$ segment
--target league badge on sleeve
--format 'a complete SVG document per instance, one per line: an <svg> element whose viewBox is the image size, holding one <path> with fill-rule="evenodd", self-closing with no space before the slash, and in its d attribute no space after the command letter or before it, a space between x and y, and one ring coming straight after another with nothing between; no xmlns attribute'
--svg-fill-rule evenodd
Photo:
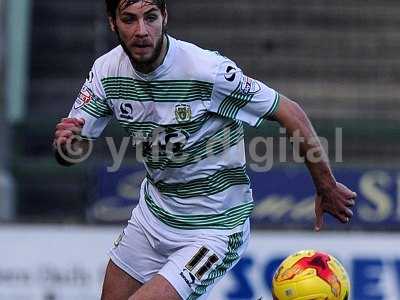
<svg viewBox="0 0 400 300"><path fill-rule="evenodd" d="M180 104L175 106L175 116L178 123L186 123L190 121L192 117L192 111L190 105L184 104Z"/></svg>
<svg viewBox="0 0 400 300"><path fill-rule="evenodd" d="M242 94L247 95L251 94L255 94L261 90L261 86L260 85L257 81L247 76L243 76L241 83L241 90Z"/></svg>
<svg viewBox="0 0 400 300"><path fill-rule="evenodd" d="M95 96L94 94L88 87L84 86L83 86L80 92L78 97L75 102L74 107L75 110L79 109L85 105L89 103L93 100Z"/></svg>

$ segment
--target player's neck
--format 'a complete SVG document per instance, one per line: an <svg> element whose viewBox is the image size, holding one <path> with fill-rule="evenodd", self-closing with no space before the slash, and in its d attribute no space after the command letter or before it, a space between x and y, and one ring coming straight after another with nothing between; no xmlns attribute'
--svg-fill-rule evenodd
<svg viewBox="0 0 400 300"><path fill-rule="evenodd" d="M135 63L131 61L133 66L135 70L141 73L146 74L150 73L157 69L164 61L168 51L169 45L169 43L168 38L166 34L164 34L162 45L160 53L157 58L153 63L147 64L135 64Z"/></svg>

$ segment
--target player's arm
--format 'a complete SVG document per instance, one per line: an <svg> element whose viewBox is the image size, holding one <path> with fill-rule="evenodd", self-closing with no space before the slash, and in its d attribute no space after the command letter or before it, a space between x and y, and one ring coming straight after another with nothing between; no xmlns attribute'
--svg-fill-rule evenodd
<svg viewBox="0 0 400 300"><path fill-rule="evenodd" d="M63 166L71 166L77 163L82 161L82 159L88 152L90 148L89 140L81 138L82 129L86 121L82 118L63 118L56 126L53 144L55 158L58 163Z"/></svg>
<svg viewBox="0 0 400 300"><path fill-rule="evenodd" d="M105 92L102 86L101 80L106 72L102 69L108 69L104 59L98 59L95 63L80 91L67 118L62 119L56 126L55 131L53 145L56 161L63 166L70 166L82 162L89 157L92 147L92 141L98 138L113 116L113 112L106 98Z"/></svg>
<svg viewBox="0 0 400 300"><path fill-rule="evenodd" d="M278 109L272 118L280 123L287 131L289 136L296 140L299 146L300 155L305 158L305 162L309 170L316 188L317 195L315 205L316 221L315 228L318 232L323 224L323 213L329 213L344 223L348 223L353 214L351 209L355 204L356 193L353 192L344 185L336 181L329 164L328 158L307 115L299 105L283 96L281 96L280 104Z"/></svg>

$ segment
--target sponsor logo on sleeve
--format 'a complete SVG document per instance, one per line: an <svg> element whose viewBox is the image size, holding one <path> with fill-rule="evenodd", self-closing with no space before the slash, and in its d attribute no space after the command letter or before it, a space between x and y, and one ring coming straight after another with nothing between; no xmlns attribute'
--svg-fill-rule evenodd
<svg viewBox="0 0 400 300"><path fill-rule="evenodd" d="M89 104L94 98L95 96L93 92L87 86L83 86L75 102L74 107L75 109L79 109L85 105Z"/></svg>
<svg viewBox="0 0 400 300"><path fill-rule="evenodd" d="M237 72L236 68L232 67L233 66L228 66L226 72L225 79L230 82L233 82L235 80L236 76L236 70Z"/></svg>
<svg viewBox="0 0 400 300"><path fill-rule="evenodd" d="M92 83L94 76L94 72L92 71L91 70L86 79L87 83Z"/></svg>

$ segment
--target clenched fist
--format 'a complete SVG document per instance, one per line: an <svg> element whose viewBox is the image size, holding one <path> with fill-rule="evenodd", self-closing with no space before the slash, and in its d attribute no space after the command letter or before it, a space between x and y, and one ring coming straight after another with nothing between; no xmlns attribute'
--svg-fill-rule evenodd
<svg viewBox="0 0 400 300"><path fill-rule="evenodd" d="M85 119L69 118L65 118L61 120L61 122L57 124L55 134L53 146L56 148L65 146L69 139L74 136L80 136L82 131L82 129L85 123Z"/></svg>
<svg viewBox="0 0 400 300"><path fill-rule="evenodd" d="M56 126L55 134L53 143L53 147L55 151L56 160L62 165L67 166L73 165L77 163L81 162L87 158L90 154L91 150L91 145L89 141L82 138L81 135L83 127L85 123L85 119L69 118L64 118Z"/></svg>

